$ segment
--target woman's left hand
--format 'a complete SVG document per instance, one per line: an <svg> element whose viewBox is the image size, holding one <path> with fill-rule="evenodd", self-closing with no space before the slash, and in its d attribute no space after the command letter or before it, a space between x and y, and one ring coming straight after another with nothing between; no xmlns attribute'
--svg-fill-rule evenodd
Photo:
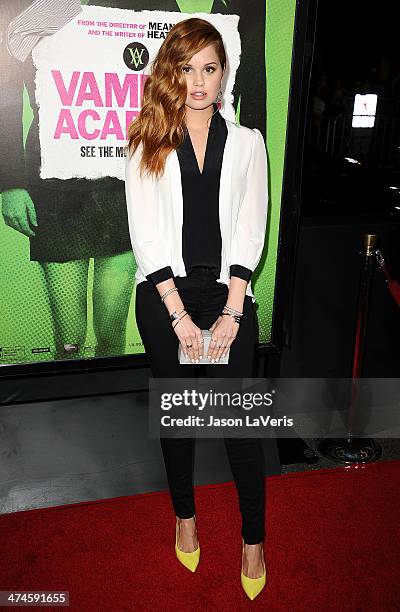
<svg viewBox="0 0 400 612"><path fill-rule="evenodd" d="M210 343L207 356L210 360L214 359L218 359L228 351L236 336L239 329L239 325L232 316L224 316L220 315L214 323L209 329L213 332Z"/></svg>

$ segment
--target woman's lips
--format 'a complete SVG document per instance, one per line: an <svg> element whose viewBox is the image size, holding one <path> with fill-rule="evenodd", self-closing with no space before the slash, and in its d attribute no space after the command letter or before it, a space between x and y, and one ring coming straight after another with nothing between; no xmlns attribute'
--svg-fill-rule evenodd
<svg viewBox="0 0 400 612"><path fill-rule="evenodd" d="M205 93L200 93L194 92L196 93L191 93L191 97L195 99L201 99L205 98L207 94Z"/></svg>

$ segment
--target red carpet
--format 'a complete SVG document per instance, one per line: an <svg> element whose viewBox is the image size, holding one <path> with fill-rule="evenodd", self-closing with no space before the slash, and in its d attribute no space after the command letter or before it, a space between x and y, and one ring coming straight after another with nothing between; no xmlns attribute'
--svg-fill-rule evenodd
<svg viewBox="0 0 400 612"><path fill-rule="evenodd" d="M149 610L153 611L244 610L340 612L400 611L400 461L386 461L372 464L276 476L267 478L267 539L266 543L267 585L255 601L249 601L240 586L240 517L234 485L230 483L196 488L196 503L199 537L202 549L200 563L195 574L190 574L174 557L174 516L168 493L154 493L10 514L0 516L0 590L68 590L70 594L70 610L84 612Z"/></svg>

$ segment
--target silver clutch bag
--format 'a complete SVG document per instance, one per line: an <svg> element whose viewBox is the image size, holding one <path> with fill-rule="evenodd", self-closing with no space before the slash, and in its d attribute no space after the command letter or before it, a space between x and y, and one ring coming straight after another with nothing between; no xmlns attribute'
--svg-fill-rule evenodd
<svg viewBox="0 0 400 612"><path fill-rule="evenodd" d="M213 363L207 358L208 351L212 333L210 330L201 330L203 337L203 348L204 350L203 355L203 359L198 362L197 364L192 362L189 356L185 358L185 356L180 343L179 342L178 355L178 359L180 364L198 365L205 364L217 365L228 364L229 360L229 348L225 357L220 356L219 360Z"/></svg>

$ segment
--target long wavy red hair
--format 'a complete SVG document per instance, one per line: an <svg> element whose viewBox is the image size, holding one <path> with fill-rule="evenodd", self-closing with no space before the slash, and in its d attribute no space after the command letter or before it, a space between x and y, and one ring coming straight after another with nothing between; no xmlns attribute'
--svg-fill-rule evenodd
<svg viewBox="0 0 400 612"><path fill-rule="evenodd" d="M199 18L189 18L178 23L169 31L153 62L151 72L144 85L142 107L140 112L131 124L128 131L128 154L132 155L142 143L142 152L140 166L141 177L145 172L157 178L164 173L166 158L171 151L176 149L182 144L184 137L185 104L187 95L186 79L182 69L194 55L209 45L213 43L223 70L226 64L226 55L221 35L211 23Z"/></svg>

